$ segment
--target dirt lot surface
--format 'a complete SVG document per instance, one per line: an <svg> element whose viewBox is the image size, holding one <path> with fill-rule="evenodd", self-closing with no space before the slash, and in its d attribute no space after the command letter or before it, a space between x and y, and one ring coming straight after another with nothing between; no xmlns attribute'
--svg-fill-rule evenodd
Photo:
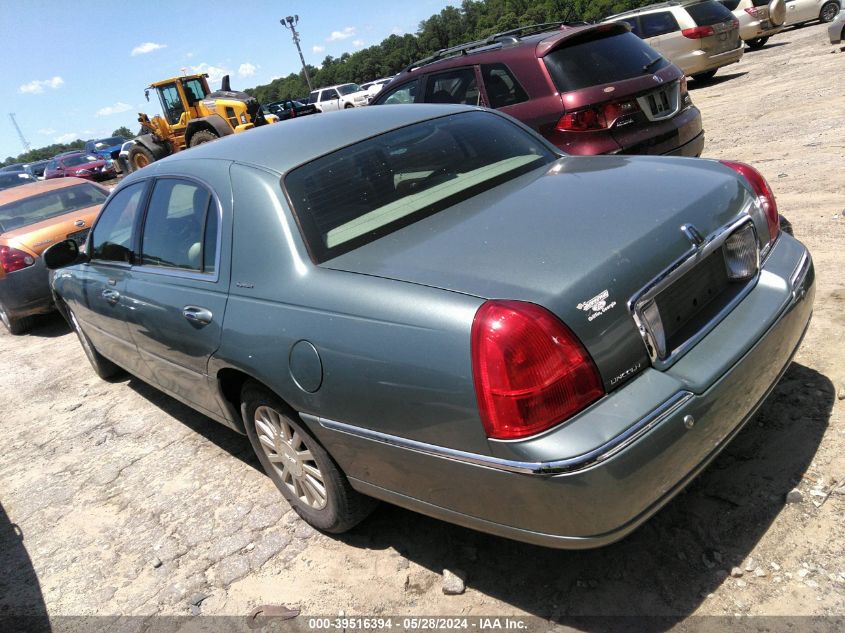
<svg viewBox="0 0 845 633"><path fill-rule="evenodd" d="M29 613L60 615L246 614L262 603L293 605L308 614L531 614L569 625L581 614L671 615L683 618L694 614L845 615L845 404L845 285L842 266L845 243L845 108L845 52L827 43L825 27L816 25L779 34L760 52L747 52L740 64L723 70L711 84L690 87L695 102L702 110L707 134L706 157L737 159L757 164L775 189L781 210L814 255L818 279L814 321L793 365L752 422L706 472L657 516L624 541L600 550L574 552L547 550L488 536L384 505L350 534L334 538L315 532L290 511L268 478L262 474L246 440L133 378L109 384L94 376L77 341L59 317L45 317L29 336L0 335L0 434L0 614ZM444 596L442 570L458 571L466 577L466 593Z"/></svg>

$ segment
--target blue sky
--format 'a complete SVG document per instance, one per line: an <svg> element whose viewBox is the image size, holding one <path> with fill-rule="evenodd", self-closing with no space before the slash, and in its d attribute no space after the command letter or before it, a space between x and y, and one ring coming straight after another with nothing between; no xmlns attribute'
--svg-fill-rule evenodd
<svg viewBox="0 0 845 633"><path fill-rule="evenodd" d="M253 87L302 68L289 31L279 24L279 18L298 13L302 49L308 64L319 65L327 54L336 57L379 42L392 33L415 33L419 22L456 1L420 0L409 4L400 0L292 1L207 2L193 3L152 0L141 2L86 0L71 2L56 0L0 0L0 40L4 56L0 70L4 110L0 115L0 160L25 151L8 115L11 111L33 149L57 142L106 136L121 125L137 130L137 112L158 113L156 101L146 102L142 91L152 82L186 72L209 72L215 90L222 74L229 72L233 89Z"/></svg>

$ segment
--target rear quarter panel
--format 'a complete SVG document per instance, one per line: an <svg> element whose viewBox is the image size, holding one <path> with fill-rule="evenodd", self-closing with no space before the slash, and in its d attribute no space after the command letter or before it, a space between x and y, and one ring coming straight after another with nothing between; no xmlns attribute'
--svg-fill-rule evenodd
<svg viewBox="0 0 845 633"><path fill-rule="evenodd" d="M281 191L278 174L234 164L231 173L235 201L231 290L223 327L222 344L211 363L209 374L214 376L224 367L237 368L265 384L297 411L421 441L483 453L490 452L477 412L470 360L470 330L474 314L482 300L475 297L382 278L321 268L311 263L297 227ZM323 376L318 388L309 392L299 386L291 373L290 353L294 344L304 340L312 344L319 354L320 364L310 366Z"/></svg>

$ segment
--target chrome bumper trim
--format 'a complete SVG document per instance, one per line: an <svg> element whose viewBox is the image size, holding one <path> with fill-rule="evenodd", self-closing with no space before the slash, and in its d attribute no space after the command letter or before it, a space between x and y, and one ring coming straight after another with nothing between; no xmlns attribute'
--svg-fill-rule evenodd
<svg viewBox="0 0 845 633"><path fill-rule="evenodd" d="M307 414L299 414L303 419L317 424L326 429L408 450L426 454L441 458L509 472L532 475L548 475L567 474L583 470L608 459L623 450L673 414L694 396L690 391L679 391L621 433L592 451L571 458L545 462L530 462L511 460L485 455L467 452L408 439Z"/></svg>

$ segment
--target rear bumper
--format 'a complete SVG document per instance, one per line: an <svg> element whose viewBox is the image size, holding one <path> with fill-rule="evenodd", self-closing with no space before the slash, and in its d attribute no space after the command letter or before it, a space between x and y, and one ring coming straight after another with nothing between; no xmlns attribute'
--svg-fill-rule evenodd
<svg viewBox="0 0 845 633"><path fill-rule="evenodd" d="M30 315L48 313L55 309L49 284L49 272L44 265L43 259L39 257L35 259L35 264L27 268L8 274L0 280L0 301L11 318L22 318Z"/></svg>
<svg viewBox="0 0 845 633"><path fill-rule="evenodd" d="M679 64L686 75L691 76L701 73L717 69L740 61L744 53L744 44L740 39L740 45L736 48L722 53L712 54L705 50L698 50L683 59L683 65Z"/></svg>
<svg viewBox="0 0 845 633"><path fill-rule="evenodd" d="M814 273L809 253L794 239L783 234L768 259L756 287L719 325L665 373L650 368L570 422L536 441L499 444L491 449L496 456L470 454L414 442L307 415L301 415L345 471L354 487L361 492L444 520L513 539L556 548L587 548L601 546L624 537L655 513L696 476L730 442L777 383L799 345L811 317L814 289ZM565 458L570 427L587 424L598 435L608 419L619 421L621 411L629 423L621 432L586 451Z"/></svg>
<svg viewBox="0 0 845 633"><path fill-rule="evenodd" d="M617 140L623 147L619 154L632 155L664 155L694 157L700 156L703 150L705 139L700 111L694 106L690 106L671 119L664 121L652 123L648 130L648 134L640 134L624 136L617 134Z"/></svg>
<svg viewBox="0 0 845 633"><path fill-rule="evenodd" d="M780 32L783 28L783 26L773 27L764 28L764 23L758 19L753 19L752 21L740 26L740 38L744 41L764 37L770 37ZM765 23L770 24L767 19Z"/></svg>

